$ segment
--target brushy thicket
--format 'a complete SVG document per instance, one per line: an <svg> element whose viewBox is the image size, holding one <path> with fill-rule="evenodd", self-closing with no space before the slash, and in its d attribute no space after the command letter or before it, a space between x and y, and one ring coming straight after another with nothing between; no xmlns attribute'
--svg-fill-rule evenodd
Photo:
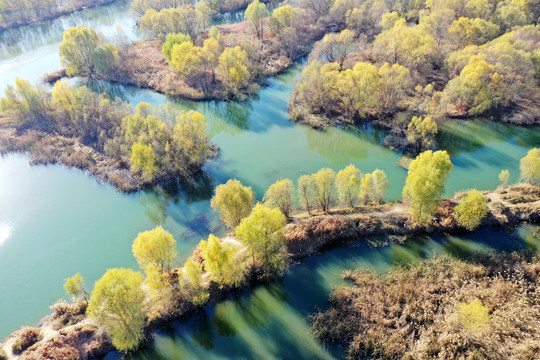
<svg viewBox="0 0 540 360"><path fill-rule="evenodd" d="M21 329L18 335L17 340L13 343L12 350L14 354L20 354L31 346L40 341L42 337L39 329L32 327L26 327Z"/></svg>
<svg viewBox="0 0 540 360"><path fill-rule="evenodd" d="M470 261L458 260L445 256L424 260L416 265L395 267L382 277L371 271L361 270L345 272L343 277L352 282L354 286L340 286L332 292L329 310L312 315L310 319L315 336L328 342L345 343L348 347L348 359L367 358L379 359L537 359L540 351L540 258L529 259L515 254L485 255ZM478 308L478 300L482 304L481 308L489 314L488 320L475 327L469 326L469 321L464 321L463 310Z"/></svg>

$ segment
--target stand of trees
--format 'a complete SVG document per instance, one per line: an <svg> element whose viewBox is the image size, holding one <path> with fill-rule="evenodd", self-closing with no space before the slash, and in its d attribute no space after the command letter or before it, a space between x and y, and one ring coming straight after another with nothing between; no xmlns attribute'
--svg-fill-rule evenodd
<svg viewBox="0 0 540 360"><path fill-rule="evenodd" d="M215 152L207 134L204 116L197 112L179 112L169 107L152 108L148 103L142 103L138 105L134 114L127 103L117 100L112 100L105 94L96 94L84 86L76 88L63 81L56 82L52 92L40 85L33 85L26 81L17 79L14 86L8 86L5 98L0 100L0 110L14 126L20 129L32 129L48 134L58 134L68 138L76 138L83 144L90 147L99 153L125 164L130 164L132 175L139 178L143 184L151 184L156 182L181 176L189 176L201 169L207 159L214 156Z"/></svg>
<svg viewBox="0 0 540 360"><path fill-rule="evenodd" d="M536 23L540 13L536 0L526 0L521 2L461 0L452 2L438 1L429 2L369 1L352 0L348 1L329 1L315 10L313 5L307 7L332 19L340 32L329 34L317 45L294 91L290 105L292 118L317 126L316 117L343 119L352 122L376 120L379 124L406 132L406 124L393 114L408 113L410 119L417 115L435 120L447 116L474 116L507 109L502 119L521 124L539 123L540 119L539 94L540 75L538 65L540 29ZM424 144L416 138L411 143L416 152L430 148L430 131Z"/></svg>

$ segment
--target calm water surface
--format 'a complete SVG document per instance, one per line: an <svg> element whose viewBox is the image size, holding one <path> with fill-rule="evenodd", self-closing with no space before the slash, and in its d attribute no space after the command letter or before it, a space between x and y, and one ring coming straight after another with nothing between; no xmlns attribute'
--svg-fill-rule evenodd
<svg viewBox="0 0 540 360"><path fill-rule="evenodd" d="M274 79L257 95L242 103L172 101L156 93L105 84L91 84L99 89L119 96L135 104L143 100L155 105L171 102L176 108L200 110L207 118L212 139L221 149L221 156L206 165L206 175L177 189L157 188L130 195L122 194L81 172L58 166L30 166L25 155L10 155L0 158L0 339L24 324L33 324L49 312L48 306L63 295L62 280L80 271L90 288L108 267L137 267L131 253L131 244L138 232L162 225L176 237L181 259L188 256L199 240L211 233L223 235L225 230L208 204L213 188L231 178L237 178L256 190L259 200L270 184L283 177L294 179L324 167L338 170L352 163L364 171L385 170L391 179L387 200L400 199L406 171L396 165L400 154L380 146L385 134L373 128L315 130L291 123L287 116L287 101L300 69L298 65ZM484 230L464 238L417 239L406 244L374 249L364 245L330 252L292 268L283 281L261 287L216 306L210 306L190 321L158 336L155 343L140 353L136 358L276 358L330 358L339 353L325 348L310 337L304 317L317 306L324 307L331 286L340 282L339 274L343 269L360 265L370 266L382 271L397 259L413 260L434 252L466 252L476 249L508 249L538 246L525 227L513 234ZM443 125L439 142L441 148L449 150L455 167L447 186L447 196L466 188L492 189L498 185L497 174L504 168L510 169L512 182L518 178L519 160L532 147L540 145L539 128L522 128L479 120L465 122L457 121ZM0 41L0 90L13 83L15 76L37 82L42 73L59 68L58 49L65 28L83 23L107 34L113 34L118 23L132 40L139 36L128 10L130 4L120 4L81 12L37 27L26 27L3 35Z"/></svg>

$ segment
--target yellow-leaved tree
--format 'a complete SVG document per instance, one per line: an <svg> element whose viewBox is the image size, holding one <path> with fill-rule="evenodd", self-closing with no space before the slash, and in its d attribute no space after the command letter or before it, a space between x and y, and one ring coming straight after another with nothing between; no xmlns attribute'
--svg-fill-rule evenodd
<svg viewBox="0 0 540 360"><path fill-rule="evenodd" d="M540 148L534 148L529 150L526 156L521 159L520 164L520 170L522 179L527 182L533 185L538 185L540 182Z"/></svg>
<svg viewBox="0 0 540 360"><path fill-rule="evenodd" d="M351 164L344 169L338 172L335 181L338 194L340 200L342 204L350 207L354 207L356 203L358 198L360 182L362 175L359 169L355 166Z"/></svg>
<svg viewBox="0 0 540 360"><path fill-rule="evenodd" d="M461 199L459 203L454 209L455 214L457 215L458 223L462 226L471 231L477 229L482 220L487 214L489 211L487 204L488 200L482 192L474 189L470 191Z"/></svg>
<svg viewBox="0 0 540 360"><path fill-rule="evenodd" d="M436 122L432 120L432 118L428 116L424 118L420 117L414 116L408 126L406 131L407 137L407 141L414 147L415 151L420 151L432 149L436 146L436 136L438 132L438 127Z"/></svg>
<svg viewBox="0 0 540 360"><path fill-rule="evenodd" d="M142 269L146 269L149 265L155 265L160 272L168 271L174 260L176 259L177 255L176 243L172 235L160 226L159 226L152 230L139 233L132 246L132 251L139 264Z"/></svg>
<svg viewBox="0 0 540 360"><path fill-rule="evenodd" d="M287 217L289 217L293 206L294 198L294 193L295 191L293 182L289 179L283 179L278 181L277 181L269 187L264 196L262 200L271 207L275 207L279 208L282 213Z"/></svg>
<svg viewBox="0 0 540 360"><path fill-rule="evenodd" d="M315 202L317 203L324 212L328 211L335 201L336 195L336 189L335 185L336 173L332 169L328 168L323 168L316 173L311 175L311 184Z"/></svg>
<svg viewBox="0 0 540 360"><path fill-rule="evenodd" d="M118 350L126 352L134 349L138 347L143 338L143 329L145 322L145 314L143 310L144 293L141 287L144 277L141 273L128 269L123 269L109 269L96 283L89 301L87 312L88 316L93 319L108 332L112 340L113 344Z"/></svg>
<svg viewBox="0 0 540 360"><path fill-rule="evenodd" d="M262 39L264 34L264 23L265 19L268 15L268 11L266 5L258 0L255 0L247 6L245 13L245 19L252 24L256 35L258 39Z"/></svg>
<svg viewBox="0 0 540 360"><path fill-rule="evenodd" d="M251 77L249 69L249 62L247 54L241 47L237 46L233 48L229 47L225 49L219 58L218 72L221 76L227 91L234 94L238 94L241 89L247 86Z"/></svg>
<svg viewBox="0 0 540 360"><path fill-rule="evenodd" d="M422 224L427 224L431 221L432 217L438 209L440 205L442 195L444 194L445 184L453 168L449 155L446 151L435 151L428 150L417 156L410 164L405 186L403 190L403 198L409 202L412 216L415 221Z"/></svg>
<svg viewBox="0 0 540 360"><path fill-rule="evenodd" d="M236 228L240 223L242 219L249 215L254 205L255 199L255 194L251 187L243 186L239 180L231 179L226 183L216 187L214 196L211 200L211 207L218 211L223 222L231 229Z"/></svg>
<svg viewBox="0 0 540 360"><path fill-rule="evenodd" d="M260 264L266 270L265 275L281 274L284 270L287 260L287 256L283 249L285 242L282 230L286 223L286 219L279 209L271 209L261 204L257 204L249 216L243 220L236 229L236 235L248 248L254 260Z"/></svg>
<svg viewBox="0 0 540 360"><path fill-rule="evenodd" d="M186 262L179 273L179 282L181 289L187 293L190 300L194 305L200 306L206 303L209 298L209 294L205 286L203 278L203 271L201 265L192 259L190 257Z"/></svg>
<svg viewBox="0 0 540 360"><path fill-rule="evenodd" d="M213 281L221 285L232 286L239 286L244 279L244 271L237 256L236 249L231 245L223 244L218 238L213 235L209 235L208 241L201 240L200 245L202 257L205 260L204 265L206 270L210 275Z"/></svg>

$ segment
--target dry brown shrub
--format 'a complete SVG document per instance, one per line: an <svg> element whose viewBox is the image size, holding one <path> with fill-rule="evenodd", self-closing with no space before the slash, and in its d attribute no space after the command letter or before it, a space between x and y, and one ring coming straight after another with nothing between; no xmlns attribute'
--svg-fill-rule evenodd
<svg viewBox="0 0 540 360"><path fill-rule="evenodd" d="M348 344L348 358L405 359L537 359L540 345L540 294L538 290L540 258L529 261L523 255L507 254L482 257L470 262L461 261L445 256L422 261L418 265L394 268L382 277L370 271L360 270L347 272L343 276L354 284L336 288L331 295L330 308L311 317L314 334L325 341ZM484 327L477 329L467 329L460 321L458 304L470 302L477 299L489 310L489 321Z"/></svg>
<svg viewBox="0 0 540 360"><path fill-rule="evenodd" d="M15 355L20 354L30 347L36 343L41 340L42 336L41 337L41 332L38 328L32 327L25 327L18 332L18 336L13 345L12 350Z"/></svg>
<svg viewBox="0 0 540 360"><path fill-rule="evenodd" d="M62 300L60 300L50 307L54 311L52 319L52 327L57 330L62 328L68 325L72 325L77 323L85 319L85 315L87 306L87 302L82 300L72 304L70 304Z"/></svg>
<svg viewBox="0 0 540 360"><path fill-rule="evenodd" d="M518 204L537 201L540 200L540 187L535 186L527 184L517 184L512 186L507 189L502 197L505 200L513 204Z"/></svg>
<svg viewBox="0 0 540 360"><path fill-rule="evenodd" d="M21 356L21 360L76 360L80 358L80 354L78 350L73 347L68 345L60 340L53 340L49 341L33 350L28 352Z"/></svg>

